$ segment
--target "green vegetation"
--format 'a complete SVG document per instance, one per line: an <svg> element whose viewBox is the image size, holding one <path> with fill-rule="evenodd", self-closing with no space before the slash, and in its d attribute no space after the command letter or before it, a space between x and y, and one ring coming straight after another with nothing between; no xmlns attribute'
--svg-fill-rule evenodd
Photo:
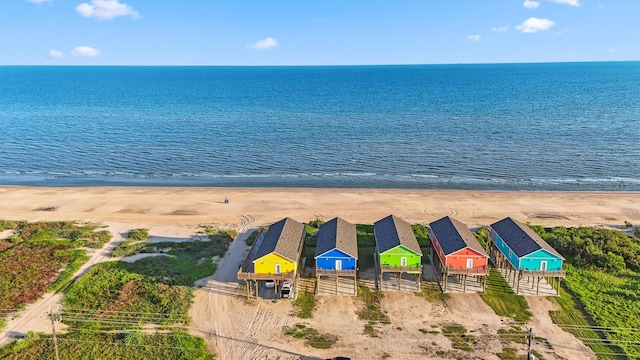
<svg viewBox="0 0 640 360"><path fill-rule="evenodd" d="M359 309L356 313L360 319L372 321L386 324L390 324L390 320L387 314L380 309L380 302L384 295L381 291L369 289L367 286L359 283L357 294L358 298L363 301L363 307Z"/></svg>
<svg viewBox="0 0 640 360"><path fill-rule="evenodd" d="M81 247L100 247L111 238L107 231L96 231L99 227L94 224L79 224L72 222L41 222L31 223L24 221L18 221L0 220L0 228L14 230L14 235L7 240L0 242L0 309L15 309L35 300L47 291L57 291L68 286L72 276L88 258Z"/></svg>
<svg viewBox="0 0 640 360"><path fill-rule="evenodd" d="M115 248L110 255L112 257L120 257L129 256L134 254L138 252L143 248L148 245L145 241L149 238L149 234L148 229L138 228L139 229L134 229L129 232L126 239Z"/></svg>
<svg viewBox="0 0 640 360"><path fill-rule="evenodd" d="M467 330L460 324L453 323L442 326L442 334L446 336L452 343L452 347L455 349L462 350L470 352L473 351L472 344L475 344L476 340L475 336L466 334Z"/></svg>
<svg viewBox="0 0 640 360"><path fill-rule="evenodd" d="M474 234L479 243L481 244L484 249L488 251L490 247L491 241L488 234L487 229L486 227L480 227Z"/></svg>
<svg viewBox="0 0 640 360"><path fill-rule="evenodd" d="M374 262L373 255L375 252L375 245L374 228L372 224L356 224L356 228L358 249L358 265L359 271L366 271L374 268Z"/></svg>
<svg viewBox="0 0 640 360"><path fill-rule="evenodd" d="M223 243L193 241L195 242L155 244L171 253L172 257L155 257L142 259L134 263L108 262L97 264L67 289L61 320L69 326L69 333L59 336L61 358L69 359L86 358L120 358L135 359L158 358L179 358L212 359L207 353L204 340L184 333L184 328L189 322L188 311L192 298L192 290L190 286L196 279L213 274L215 268L209 258L224 249ZM13 343L0 349L0 358L20 359L25 358L52 358L52 349L48 336L35 335L30 338ZM153 333L147 330L149 326L160 328Z"/></svg>
<svg viewBox="0 0 640 360"><path fill-rule="evenodd" d="M538 226L532 226L533 230L565 257L569 263L580 269L590 269L603 270L615 272L627 268L636 272L640 272L640 238L628 236L621 231L587 227L577 228L567 228L563 227L545 228Z"/></svg>
<svg viewBox="0 0 640 360"><path fill-rule="evenodd" d="M249 235L245 241L246 245L251 246L253 245L258 236L259 236L260 232L259 230L255 230Z"/></svg>
<svg viewBox="0 0 640 360"><path fill-rule="evenodd" d="M285 335L291 336L298 339L305 339L305 344L312 347L316 348L325 349L330 348L337 340L337 336L328 334L321 334L315 329L309 327L305 324L298 323L291 327L285 326L283 329Z"/></svg>
<svg viewBox="0 0 640 360"><path fill-rule="evenodd" d="M9 240L14 243L59 240L64 240L68 241L69 246L73 248L87 247L92 248L100 248L112 238L111 234L105 230L98 230L102 226L91 223L79 223L71 221L37 222L3 220L0 226L5 230L13 230L15 234Z"/></svg>
<svg viewBox="0 0 640 360"><path fill-rule="evenodd" d="M527 344L527 332L518 326L513 326L508 329L498 329L497 333L500 337L505 343L512 342L523 344Z"/></svg>
<svg viewBox="0 0 640 360"><path fill-rule="evenodd" d="M111 332L107 333L79 331L58 335L58 346L61 359L192 359L207 360L215 358L207 353L203 338L195 337L183 332L149 334L140 332ZM48 335L30 333L26 338L9 344L0 349L0 358L9 360L30 359L55 359L54 348Z"/></svg>
<svg viewBox="0 0 640 360"><path fill-rule="evenodd" d="M411 226L420 247L427 247L430 245L430 241L428 233L428 227L422 224L412 224Z"/></svg>
<svg viewBox="0 0 640 360"><path fill-rule="evenodd" d="M72 311L72 315L65 316L65 322L79 321L77 328L111 328L109 321L113 320L113 314L119 314L117 318L118 322L130 323L128 325L118 324L117 328L137 328L144 323L154 323L167 324L188 322L187 310L189 306L192 293L191 289L185 285L171 286L157 280L168 282L166 278L146 275L136 272L160 258L147 258L132 264L117 262L108 262L95 265L86 275L81 278L67 292L63 304L67 309L84 309ZM100 321L108 321L102 325ZM92 318L91 322L84 321ZM154 315L147 315L141 313L146 313Z"/></svg>
<svg viewBox="0 0 640 360"><path fill-rule="evenodd" d="M517 349L508 347L505 347L501 352L496 354L501 360L527 360L527 356L526 354L522 355L517 355Z"/></svg>
<svg viewBox="0 0 640 360"><path fill-rule="evenodd" d="M294 308L296 309L294 312L294 316L301 318L309 318L313 317L313 311L315 307L315 297L313 293L306 291L299 294L293 303Z"/></svg>
<svg viewBox="0 0 640 360"><path fill-rule="evenodd" d="M561 305L561 310L550 312L554 322L580 338L601 357L607 359L616 357L603 354L624 352L629 357L640 357L640 334L637 330L640 319L640 313L637 309L640 302L640 239L629 236L619 231L596 228L545 228L534 226L536 232L568 259L565 267L567 274L562 289L570 292L554 299ZM602 331L594 331L593 326L601 327Z"/></svg>
<svg viewBox="0 0 640 360"><path fill-rule="evenodd" d="M437 302L446 300L450 298L450 295L441 291L439 286L437 282L431 281L425 281L421 283L420 292L415 292L416 295L424 298L429 302Z"/></svg>
<svg viewBox="0 0 640 360"><path fill-rule="evenodd" d="M528 322L532 315L529 309L527 301L523 296L515 294L509 285L496 268L491 267L488 279L488 285L485 293L480 294L481 298L494 310L497 315L513 318L517 322Z"/></svg>

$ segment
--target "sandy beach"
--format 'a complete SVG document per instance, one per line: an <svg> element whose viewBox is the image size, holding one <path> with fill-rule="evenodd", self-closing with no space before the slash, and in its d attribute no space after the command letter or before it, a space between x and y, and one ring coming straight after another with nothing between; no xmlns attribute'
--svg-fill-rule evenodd
<svg viewBox="0 0 640 360"><path fill-rule="evenodd" d="M269 224L287 216L303 222L317 218L328 220L336 216L358 223L371 223L389 214L395 214L412 223L428 223L448 214L472 227L489 224L508 216L524 222L545 225L622 227L627 220L633 224L640 223L640 192L509 192L487 191L362 189L276 188L217 188L111 187L36 187L0 186L0 218L35 220L75 220L108 223L130 223L152 227L210 224L238 229Z"/></svg>

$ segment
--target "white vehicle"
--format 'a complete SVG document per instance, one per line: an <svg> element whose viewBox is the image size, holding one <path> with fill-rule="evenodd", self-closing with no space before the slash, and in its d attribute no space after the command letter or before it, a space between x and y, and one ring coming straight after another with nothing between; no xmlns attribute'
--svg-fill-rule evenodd
<svg viewBox="0 0 640 360"><path fill-rule="evenodd" d="M268 288L274 288L275 286L275 281L273 280L266 280L265 283L265 287Z"/></svg>
<svg viewBox="0 0 640 360"><path fill-rule="evenodd" d="M293 282L288 280L286 280L282 283L281 290L281 298L290 298L292 295L293 286Z"/></svg>

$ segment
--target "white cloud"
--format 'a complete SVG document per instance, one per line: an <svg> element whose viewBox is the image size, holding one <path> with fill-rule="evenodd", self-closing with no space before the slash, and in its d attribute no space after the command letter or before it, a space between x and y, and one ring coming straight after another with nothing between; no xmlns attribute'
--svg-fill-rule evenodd
<svg viewBox="0 0 640 360"><path fill-rule="evenodd" d="M125 3L121 3L117 0L92 0L91 3L83 3L77 6L74 10L84 17L93 17L102 20L109 20L121 16L129 16L133 19L140 19L141 17L137 11L133 10L133 8Z"/></svg>
<svg viewBox="0 0 640 360"><path fill-rule="evenodd" d="M507 26L495 27L493 27L492 30L494 32L504 32L509 30L509 25L505 25Z"/></svg>
<svg viewBox="0 0 640 360"><path fill-rule="evenodd" d="M71 52L72 55L82 57L94 57L101 53L100 52L99 50L88 46L81 46L74 48Z"/></svg>
<svg viewBox="0 0 640 360"><path fill-rule="evenodd" d="M26 0L27 2L32 3L36 3L38 4L46 2L51 2L54 0Z"/></svg>
<svg viewBox="0 0 640 360"><path fill-rule="evenodd" d="M598 8L605 8L607 7L606 4L600 3L596 6L598 6Z"/></svg>
<svg viewBox="0 0 640 360"><path fill-rule="evenodd" d="M613 48L608 51L611 53L615 53L617 50Z"/></svg>
<svg viewBox="0 0 640 360"><path fill-rule="evenodd" d="M59 59L64 57L63 53L60 51L53 49L51 49L48 53L48 57L52 58L53 59Z"/></svg>
<svg viewBox="0 0 640 360"><path fill-rule="evenodd" d="M530 17L519 25L514 28L521 31L525 33L536 33L539 31L543 31L548 29L552 27L555 23L552 21L547 19L543 19L532 17Z"/></svg>
<svg viewBox="0 0 640 360"><path fill-rule="evenodd" d="M525 8L534 9L539 7L540 3L540 2L532 0L525 0L523 4L523 5Z"/></svg>
<svg viewBox="0 0 640 360"><path fill-rule="evenodd" d="M563 4L572 6L577 7L581 6L582 4L579 3L579 0L550 0L553 2L559 4Z"/></svg>
<svg viewBox="0 0 640 360"><path fill-rule="evenodd" d="M256 50L263 50L275 47L278 45L278 41L271 37L267 37L267 38L259 40L256 42L252 44L248 45L250 47Z"/></svg>
<svg viewBox="0 0 640 360"><path fill-rule="evenodd" d="M475 35L470 35L467 37L468 41L472 42L476 42L480 41L481 37L481 35L477 34L473 34Z"/></svg>
<svg viewBox="0 0 640 360"><path fill-rule="evenodd" d="M326 18L322 18L324 19L314 19L313 18L312 23L324 23L328 22L328 19Z"/></svg>

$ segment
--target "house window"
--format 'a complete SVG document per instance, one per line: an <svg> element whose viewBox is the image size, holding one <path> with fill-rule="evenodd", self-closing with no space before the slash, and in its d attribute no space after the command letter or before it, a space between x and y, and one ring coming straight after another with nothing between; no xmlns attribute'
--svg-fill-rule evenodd
<svg viewBox="0 0 640 360"><path fill-rule="evenodd" d="M401 266L407 266L407 258L405 257L401 257Z"/></svg>
<svg viewBox="0 0 640 360"><path fill-rule="evenodd" d="M546 271L547 269L547 261L541 261L540 266L540 270L542 271Z"/></svg>
<svg viewBox="0 0 640 360"><path fill-rule="evenodd" d="M275 264L275 274L280 274L281 272L281 264Z"/></svg>
<svg viewBox="0 0 640 360"><path fill-rule="evenodd" d="M473 259L467 259L466 263L466 267L469 268L473 268Z"/></svg>
<svg viewBox="0 0 640 360"><path fill-rule="evenodd" d="M340 260L336 260L335 263L335 269L338 270L342 270L342 261Z"/></svg>

